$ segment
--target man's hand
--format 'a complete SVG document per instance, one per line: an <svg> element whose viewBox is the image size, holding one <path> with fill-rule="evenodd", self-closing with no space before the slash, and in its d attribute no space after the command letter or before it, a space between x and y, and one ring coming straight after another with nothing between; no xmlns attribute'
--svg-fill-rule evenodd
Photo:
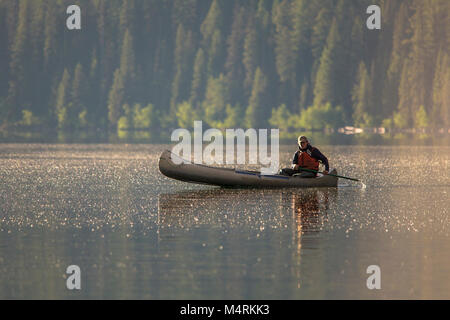
<svg viewBox="0 0 450 320"><path fill-rule="evenodd" d="M292 168L294 170L299 170L299 165L293 165Z"/></svg>
<svg viewBox="0 0 450 320"><path fill-rule="evenodd" d="M328 173L327 169L326 171L325 169L322 173L325 175L329 174Z"/></svg>

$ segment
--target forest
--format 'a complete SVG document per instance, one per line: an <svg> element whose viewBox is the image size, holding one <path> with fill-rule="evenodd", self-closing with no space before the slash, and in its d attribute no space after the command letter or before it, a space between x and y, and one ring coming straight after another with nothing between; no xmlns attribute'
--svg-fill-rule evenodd
<svg viewBox="0 0 450 320"><path fill-rule="evenodd" d="M338 128L345 125L358 127L413 128L450 128L450 82L450 0L127 0L0 0L0 133L5 134L17 131L67 136L78 134L154 141L168 138L174 128L192 128L194 120L202 120L205 126L217 128L279 128L283 132L310 129ZM73 3L81 8L81 30L68 30L66 8ZM381 30L368 30L366 8L374 4L381 7Z"/></svg>

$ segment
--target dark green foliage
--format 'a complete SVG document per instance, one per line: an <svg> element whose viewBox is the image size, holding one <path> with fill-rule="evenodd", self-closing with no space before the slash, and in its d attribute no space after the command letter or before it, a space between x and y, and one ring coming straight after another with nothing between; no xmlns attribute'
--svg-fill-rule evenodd
<svg viewBox="0 0 450 320"><path fill-rule="evenodd" d="M192 120L204 120L208 125L223 128L230 126L266 127L275 124L284 128L342 125L411 127L416 126L441 128L450 126L449 106L450 78L450 0L314 0L153 0L149 1L123 0L78 0L82 13L82 31L68 31L65 25L68 1L36 0L0 0L0 128L32 126L68 133L86 130L105 131L141 139L168 135L171 129L180 126L190 128ZM382 31L371 31L366 28L366 7L373 3L382 8ZM127 134L137 127L149 127L144 132Z"/></svg>
<svg viewBox="0 0 450 320"><path fill-rule="evenodd" d="M245 120L247 127L256 128L263 128L266 126L271 115L268 112L269 109L266 107L267 85L268 85L266 76L263 73L259 67L255 70L255 73L252 92L250 97Z"/></svg>
<svg viewBox="0 0 450 320"><path fill-rule="evenodd" d="M374 125L373 120L373 116L371 116L371 109L373 109L373 88L369 74L365 65L362 61L359 66L356 82L352 91L353 111L353 119L356 126L363 127L369 127Z"/></svg>
<svg viewBox="0 0 450 320"><path fill-rule="evenodd" d="M322 53L316 78L314 89L314 105L320 105L328 103L336 104L338 95L337 89L340 78L341 75L337 74L338 64L343 62L339 60L340 44L342 40L339 34L336 19L334 19L326 43L326 45Z"/></svg>

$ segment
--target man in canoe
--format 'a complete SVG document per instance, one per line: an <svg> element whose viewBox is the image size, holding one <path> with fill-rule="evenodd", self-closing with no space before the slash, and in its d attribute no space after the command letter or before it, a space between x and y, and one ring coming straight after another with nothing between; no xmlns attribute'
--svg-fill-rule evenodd
<svg viewBox="0 0 450 320"><path fill-rule="evenodd" d="M281 170L281 174L291 176L295 174L300 174L300 177L307 178L312 178L316 177L316 173L308 171L302 171L302 169L312 170L317 171L319 170L319 164L322 163L325 165L325 171L322 172L327 175L329 170L329 166L328 159L318 149L310 145L306 136L301 136L298 138L298 142L299 150L295 154L293 160L292 168L286 168Z"/></svg>

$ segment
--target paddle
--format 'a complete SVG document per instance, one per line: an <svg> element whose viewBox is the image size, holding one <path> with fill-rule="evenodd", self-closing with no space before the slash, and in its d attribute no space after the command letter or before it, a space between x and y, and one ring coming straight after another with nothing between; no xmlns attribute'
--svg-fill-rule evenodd
<svg viewBox="0 0 450 320"><path fill-rule="evenodd" d="M361 182L360 180L348 177L337 175L332 174L328 173L327 175L333 176L336 177L350 180L354 181ZM303 168L299 168L300 171L305 171L315 173L319 173L323 174L323 172L321 172L313 170Z"/></svg>

